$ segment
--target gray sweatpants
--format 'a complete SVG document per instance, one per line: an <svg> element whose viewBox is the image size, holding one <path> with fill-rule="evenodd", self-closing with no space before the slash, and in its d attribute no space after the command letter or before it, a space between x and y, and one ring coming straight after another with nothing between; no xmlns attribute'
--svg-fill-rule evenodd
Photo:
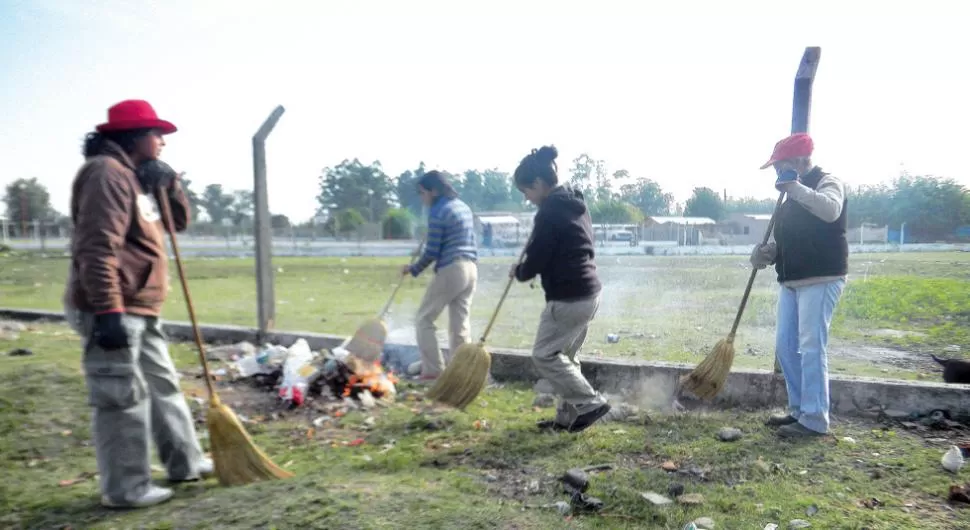
<svg viewBox="0 0 970 530"><path fill-rule="evenodd" d="M150 444L153 440L170 479L178 480L198 477L198 466L203 457L190 410L180 389L176 371L167 348L167 341L158 318L125 315L122 320L132 346L128 349L105 351L88 339L93 332L94 318L92 314L81 314L80 322L84 347L83 365L89 394L89 403L93 408L93 430L102 494L117 503L130 502L140 497L151 483Z"/></svg>
<svg viewBox="0 0 970 530"><path fill-rule="evenodd" d="M586 340L589 325L598 310L599 296L587 299L566 302L560 301L549 301L541 315L533 350L533 362L539 376L549 381L560 399L555 422L561 425L571 425L578 416L589 412L606 403L605 398L593 388L580 371L580 364L576 357Z"/></svg>

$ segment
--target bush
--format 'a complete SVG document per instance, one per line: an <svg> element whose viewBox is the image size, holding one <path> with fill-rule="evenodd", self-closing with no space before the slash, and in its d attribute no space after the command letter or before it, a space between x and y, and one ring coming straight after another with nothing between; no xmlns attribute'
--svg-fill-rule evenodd
<svg viewBox="0 0 970 530"><path fill-rule="evenodd" d="M407 210L399 208L389 210L382 221L382 229L383 237L387 239L411 239L415 221L414 216Z"/></svg>
<svg viewBox="0 0 970 530"><path fill-rule="evenodd" d="M335 236L346 235L351 233L365 223L365 219L361 213L355 209L349 208L340 211L330 218L325 226L326 230Z"/></svg>

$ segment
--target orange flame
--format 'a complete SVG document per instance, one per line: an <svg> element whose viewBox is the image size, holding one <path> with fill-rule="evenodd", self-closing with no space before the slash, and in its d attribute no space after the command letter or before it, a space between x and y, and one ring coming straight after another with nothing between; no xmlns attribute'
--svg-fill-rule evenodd
<svg viewBox="0 0 970 530"><path fill-rule="evenodd" d="M391 373L384 373L379 362L375 362L369 367L357 361L352 368L354 373L350 375L348 382L343 392L343 397L350 397L355 390L359 393L364 390L369 391L374 397L379 398L394 391L394 386L399 380Z"/></svg>

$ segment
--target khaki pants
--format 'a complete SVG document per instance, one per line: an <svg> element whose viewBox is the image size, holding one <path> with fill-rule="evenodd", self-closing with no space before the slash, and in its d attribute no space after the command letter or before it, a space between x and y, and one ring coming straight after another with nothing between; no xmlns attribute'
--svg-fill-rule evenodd
<svg viewBox="0 0 970 530"><path fill-rule="evenodd" d="M452 353L459 347L469 341L470 335L469 311L477 283L477 266L474 261L460 260L439 269L436 273L423 298L416 317L416 337L421 356L422 376L438 376L444 369L445 364L437 340L435 322L445 308L449 308L449 346Z"/></svg>
<svg viewBox="0 0 970 530"><path fill-rule="evenodd" d="M549 381L560 398L555 422L561 425L570 425L578 416L589 412L606 403L605 398L594 389L580 371L580 364L576 357L586 340L589 325L598 310L599 296L587 299L567 302L559 301L549 301L540 317L540 321L533 349L533 362L539 376Z"/></svg>
<svg viewBox="0 0 970 530"><path fill-rule="evenodd" d="M93 315L82 313L81 324L84 341L83 367L89 394L89 403L93 408L93 432L102 494L117 503L130 502L143 495L151 480L150 444L153 440L170 479L198 478L198 466L203 456L189 408L180 389L176 370L167 349L167 339L162 330L159 319L126 315L122 319L131 345L129 349L105 351L90 340L94 323Z"/></svg>

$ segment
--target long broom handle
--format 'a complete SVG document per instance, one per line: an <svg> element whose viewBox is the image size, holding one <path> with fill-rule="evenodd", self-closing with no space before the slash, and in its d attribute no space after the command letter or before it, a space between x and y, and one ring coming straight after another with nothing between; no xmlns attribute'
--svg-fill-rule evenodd
<svg viewBox="0 0 970 530"><path fill-rule="evenodd" d="M732 339L734 337L738 327L752 288L758 269L753 267L745 290L735 318L729 335ZM785 196L785 192L781 192L777 200L774 210L770 219L761 245L766 245L770 238L776 219L779 210Z"/></svg>
<svg viewBox="0 0 970 530"><path fill-rule="evenodd" d="M383 318L389 310L398 292L405 281L406 277L405 275L401 275L399 282L398 282L387 301L378 315L378 319L383 319ZM425 244L426 239L422 238L418 247L412 255L410 263L412 265L414 264L421 253Z"/></svg>
<svg viewBox="0 0 970 530"><path fill-rule="evenodd" d="M200 360L203 368L203 372L209 396L210 404L217 404L219 400L214 388L207 359L190 292L179 249L167 191L163 190L157 194L162 212L163 221L170 238L178 272L189 315Z"/></svg>
<svg viewBox="0 0 970 530"><path fill-rule="evenodd" d="M480 339L480 344L484 344L496 320L500 310L515 279L514 277L510 277L495 309ZM523 262L528 246L531 241L531 235L519 256L517 263L519 266Z"/></svg>

